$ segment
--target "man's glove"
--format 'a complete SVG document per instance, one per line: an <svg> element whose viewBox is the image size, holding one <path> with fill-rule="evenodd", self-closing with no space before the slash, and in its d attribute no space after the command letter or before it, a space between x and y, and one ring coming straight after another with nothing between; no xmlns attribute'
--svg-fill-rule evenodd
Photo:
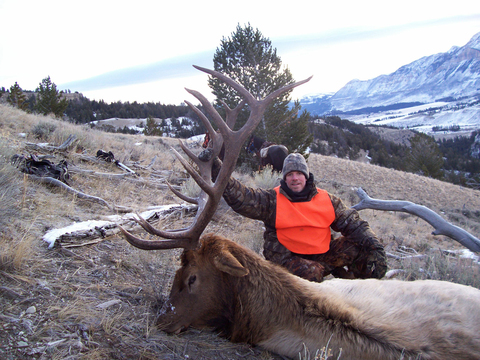
<svg viewBox="0 0 480 360"><path fill-rule="evenodd" d="M375 248L371 250L371 251L367 258L366 269L365 271L368 276L372 278L379 278L377 279L383 278L386 273L387 269L387 260L385 252L383 246L380 244L376 244Z"/></svg>

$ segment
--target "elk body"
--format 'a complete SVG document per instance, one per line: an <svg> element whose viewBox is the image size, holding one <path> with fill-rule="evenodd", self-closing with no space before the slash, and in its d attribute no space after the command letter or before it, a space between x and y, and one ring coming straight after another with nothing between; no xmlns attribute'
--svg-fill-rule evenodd
<svg viewBox="0 0 480 360"><path fill-rule="evenodd" d="M410 282L371 280L331 280L320 283L313 283L295 276L231 241L211 234L206 235L200 240L201 235L214 215L235 166L240 151L259 123L266 109L276 97L308 81L308 79L278 89L263 99L255 99L245 88L224 75L215 71L197 67L196 68L220 79L233 88L244 100L232 110L224 104L225 121L206 98L196 91L187 91L196 97L217 127L216 132L204 113L188 102L211 136L213 156L203 161L180 142L182 149L198 168L198 172L178 153L173 151L202 190L198 198L190 199L172 189L180 198L198 204L198 212L191 226L181 230L157 230L140 217L134 219L148 232L164 239L144 240L129 233L119 226L128 241L135 247L146 250L183 248L182 265L175 277L166 312L159 317L162 328L169 332L178 332L190 326L214 328L233 341L255 344L283 355L294 357L306 346L312 354L326 345L335 352L342 350L341 359L480 359L480 291L469 287L440 281L422 281ZM239 131L233 131L236 118L246 104L250 111L249 119ZM222 166L214 183L211 181L213 162L224 146L225 150Z"/></svg>
<svg viewBox="0 0 480 360"><path fill-rule="evenodd" d="M159 324L165 331L177 333L189 327L214 329L234 342L245 342L261 346L276 353L295 358L306 346L312 354L327 345L335 360L341 350L341 359L397 360L402 359L480 359L480 290L466 286L447 282L430 280L408 282L395 280L351 280L337 279L316 283L294 276L280 266L265 260L253 252L225 238L211 234L202 237L200 249L185 251L182 256L182 267L177 271L167 306L168 310L159 317Z"/></svg>

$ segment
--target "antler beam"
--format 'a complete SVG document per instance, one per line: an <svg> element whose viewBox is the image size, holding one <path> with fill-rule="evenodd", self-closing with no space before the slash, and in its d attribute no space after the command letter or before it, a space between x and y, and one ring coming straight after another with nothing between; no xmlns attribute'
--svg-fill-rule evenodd
<svg viewBox="0 0 480 360"><path fill-rule="evenodd" d="M209 132L213 142L213 157L207 162L202 161L180 141L180 145L185 154L198 166L198 172L194 170L192 166L176 150L172 149L174 153L188 172L201 188L201 193L197 200L198 204L197 214L192 225L186 229L173 231L159 230L154 228L139 216L133 219L148 232L165 239L153 240L143 240L134 236L121 227L120 228L126 238L132 245L145 250L180 248L196 248L201 235L214 215L234 168L243 145L259 124L267 107L273 102L275 98L312 79L310 78L288 85L275 91L262 100L258 100L241 85L222 73L194 65L195 68L219 79L237 91L243 99L233 110L223 103L227 118L224 120L209 101L200 93L194 90L185 89L199 101L218 129L218 132L214 130L208 118L196 107L186 100L187 105L199 116L200 120ZM225 154L223 160L223 164L215 182L212 184L211 175L214 158L218 156L225 143ZM246 103L250 107L250 113L249 118L243 127L237 131L233 130L237 117Z"/></svg>

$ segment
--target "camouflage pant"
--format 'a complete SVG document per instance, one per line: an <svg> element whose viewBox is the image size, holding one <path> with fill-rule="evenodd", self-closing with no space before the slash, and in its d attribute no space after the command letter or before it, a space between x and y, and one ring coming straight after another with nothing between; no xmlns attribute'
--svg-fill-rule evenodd
<svg viewBox="0 0 480 360"><path fill-rule="evenodd" d="M372 242L368 244L361 244L346 237L341 236L330 243L330 250L322 254L307 255L291 253L287 254L269 254L268 259L281 265L288 269L291 273L311 281L321 282L325 276L331 274L336 277L349 279L360 278L381 278L385 275L387 268L386 256L382 245L377 242Z"/></svg>

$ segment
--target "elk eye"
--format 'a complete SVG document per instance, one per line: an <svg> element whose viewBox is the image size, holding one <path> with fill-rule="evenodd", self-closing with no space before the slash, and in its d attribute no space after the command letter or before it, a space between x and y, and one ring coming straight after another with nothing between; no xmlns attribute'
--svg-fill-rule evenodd
<svg viewBox="0 0 480 360"><path fill-rule="evenodd" d="M188 286L191 287L194 283L196 280L196 275L191 275L188 280Z"/></svg>

